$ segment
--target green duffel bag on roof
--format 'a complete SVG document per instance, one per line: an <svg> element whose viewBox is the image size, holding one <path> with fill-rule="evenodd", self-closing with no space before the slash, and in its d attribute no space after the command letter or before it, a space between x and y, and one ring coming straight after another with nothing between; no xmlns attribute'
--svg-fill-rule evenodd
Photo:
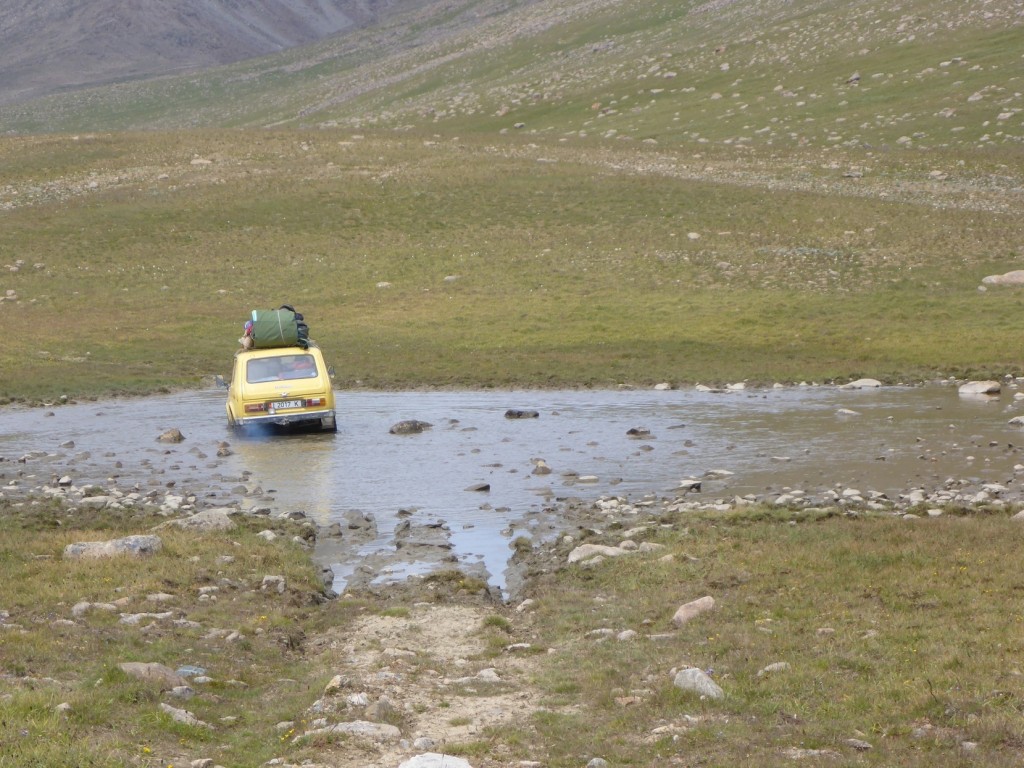
<svg viewBox="0 0 1024 768"><path fill-rule="evenodd" d="M295 312L284 309L275 310L252 310L252 329L250 333L254 348L268 348L297 346L299 342L299 330Z"/></svg>

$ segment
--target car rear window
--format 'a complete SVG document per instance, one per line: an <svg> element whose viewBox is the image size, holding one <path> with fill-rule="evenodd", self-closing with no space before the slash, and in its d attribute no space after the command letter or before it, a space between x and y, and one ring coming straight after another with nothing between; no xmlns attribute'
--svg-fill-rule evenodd
<svg viewBox="0 0 1024 768"><path fill-rule="evenodd" d="M317 377L318 373L315 360L311 354L296 354L248 360L246 370L246 382L251 383L257 383L281 380L313 378Z"/></svg>

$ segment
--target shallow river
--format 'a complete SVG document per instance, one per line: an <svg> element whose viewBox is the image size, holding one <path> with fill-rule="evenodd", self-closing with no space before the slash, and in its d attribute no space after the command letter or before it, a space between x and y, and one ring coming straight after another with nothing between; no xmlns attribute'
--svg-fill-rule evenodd
<svg viewBox="0 0 1024 768"><path fill-rule="evenodd" d="M341 583L367 554L394 550L394 529L401 520L447 523L454 555L464 564L485 567L493 583L501 585L514 533L556 498L613 495L638 500L648 493L670 496L681 480L721 469L734 474L704 484L702 497L712 499L791 488L810 490L838 486L895 493L917 487L938 487L948 476L1005 483L1013 474L1024 432L1007 421L1024 410L1008 391L995 398L959 397L955 385L845 390L828 386L713 393L684 390L338 393L338 434L242 436L231 433L224 420L224 390L205 390L162 396L67 405L50 409L0 408L0 471L6 484L21 471L20 483L44 483L69 473L77 486L87 483L196 494L206 507L238 502L245 484L248 505L265 504L277 512L301 510L323 526L360 512L376 520L373 535L356 550L321 548ZM393 423L414 418L434 425L423 433L403 436L388 434ZM173 446L156 442L157 435L176 426L187 438ZM396 563L387 572L393 579L416 569L416 563ZM539 418L507 419L508 409L537 410ZM15 460L35 450L49 454L21 465ZM536 459L544 459L552 473L533 474ZM229 442L232 455L216 457L219 442ZM646 437L629 436L630 429L650 430ZM467 490L487 482L489 491Z"/></svg>

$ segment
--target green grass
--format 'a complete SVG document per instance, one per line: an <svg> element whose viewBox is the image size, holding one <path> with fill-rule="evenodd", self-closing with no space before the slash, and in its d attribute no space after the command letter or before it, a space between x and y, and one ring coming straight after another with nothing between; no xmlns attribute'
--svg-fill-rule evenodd
<svg viewBox="0 0 1024 768"><path fill-rule="evenodd" d="M951 209L928 191L895 199L868 194L821 169L821 192L782 187L765 194L771 179L755 170L733 182L732 161L711 151L699 162L712 170L704 182L657 170L667 159L659 150L590 153L554 146L537 151L517 143L499 150L486 142L464 141L427 146L415 139L351 138L340 132L141 134L78 139L4 139L0 156L16 169L0 239L0 261L24 266L0 277L0 289L15 291L18 300L0 304L8 341L0 352L0 393L10 399L43 400L196 385L204 374L227 374L236 339L249 310L289 302L303 311L345 386L614 386L622 383L827 380L869 375L889 380L936 375L1015 372L1020 362L1013 324L992 324L991 318L1016 314L1023 300L1013 288L978 292L981 277L1015 268L1023 227L1005 195L991 193L983 174L956 180L964 196L993 194L994 205ZM916 162L897 157L875 160L876 176L920 178ZM791 154L772 162L776 173L793 173L803 158ZM212 166L191 166L193 154L214 159ZM32 166L53 185L41 193Z"/></svg>
<svg viewBox="0 0 1024 768"><path fill-rule="evenodd" d="M788 749L830 749L835 757L810 759L872 765L962 765L966 741L977 745L970 759L986 765L1014 765L1021 759L1022 737L1019 715L1024 686L1014 659L1020 651L1019 579L1010 575L1020 534L1018 524L1001 517L946 518L913 523L897 519L856 520L838 517L792 525L754 515L680 521L654 538L667 548L655 557L631 555L588 569L573 567L535 581L529 594L537 600L532 623L536 643L556 651L542 658L534 682L544 690L544 706L531 720L530 755L555 768L580 764L581 755L599 756L617 765L687 764L776 766L792 764ZM727 695L722 701L703 701L673 687L671 670L689 666L710 670ZM677 606L704 595L714 596L716 607L676 630L670 621ZM597 628L634 629L641 636L627 643L585 637ZM848 739L867 741L873 748L861 754L847 744ZM779 661L790 667L769 674L760 671Z"/></svg>
<svg viewBox="0 0 1024 768"><path fill-rule="evenodd" d="M134 533L147 533L160 519L144 512L98 513L81 510L71 515L44 501L2 506L0 546L0 602L7 613L0 652L2 707L0 766L147 766L175 764L181 755L216 754L218 764L241 765L289 753L300 757L306 750L280 741L273 724L301 718L308 703L307 687L323 684L324 671L313 665L293 638L323 629L324 621L343 626L346 608L338 602L330 610L310 617L309 610L321 590L306 552L290 543L270 544L256 537L256 523L244 520L233 532L199 536L170 528L159 532L164 549L142 562L128 558L72 562L61 558L64 547L71 542L104 540ZM187 663L205 668L214 682L196 686L196 696L186 701L167 699L154 686L127 676L117 665L129 661L158 662L175 669ZM147 620L136 626L118 622L120 613L169 611L197 625L176 628L167 620ZM157 707L165 700L216 726L216 737L206 728L176 724ZM268 573L284 575L288 588L284 595L260 591L261 578ZM72 623L72 607L82 601L120 604L113 613L94 607ZM218 628L238 630L243 639L230 644L207 634ZM199 600L199 587L218 587L213 599ZM156 593L172 594L171 603L154 603L147 597ZM70 705L66 713L56 712L57 704ZM263 519L258 527L278 525Z"/></svg>
<svg viewBox="0 0 1024 768"><path fill-rule="evenodd" d="M1020 267L1022 156L1019 35L1009 8L969 9L950 1L906 6L821 0L779 6L626 3L581 7L562 2L498 5L487 1L431 6L387 19L379 28L207 72L70 93L3 110L0 145L0 266L25 261L18 273L0 272L0 289L19 298L1 303L0 398L35 402L195 385L205 374L226 374L240 325L251 309L293 303L303 311L345 387L524 387L842 380L867 375L890 381L1018 373L1021 355L1013 318L1021 309L1020 289L977 290L982 277Z"/></svg>
<svg viewBox="0 0 1024 768"><path fill-rule="evenodd" d="M445 753L509 763L528 759L563 768L597 757L632 767L681 764L776 766L791 765L793 750L826 750L812 764L839 761L868 765L955 766L968 759L990 766L1019 765L1024 737L1019 717L1024 684L1016 661L1022 650L1017 562L1021 531L1006 511L964 510L938 518L847 517L830 510L807 516L759 507L660 517L634 538L663 545L656 553L623 555L595 567L563 566L572 543L546 544L523 596L534 600L527 613L479 605L473 580L452 571L439 574L431 585L447 588L442 611L461 598L480 609L464 630L483 641L470 656L441 647L418 647L414 632L404 641L417 657L400 663L407 695L446 726L461 727L477 720L450 701L512 695L526 703L519 720L444 744ZM255 534L275 521L243 519L233 532L201 534L162 529L163 550L142 562L130 559L67 561L60 556L67 544L147 532L161 519L141 510L69 512L47 501L0 504L0 603L4 611L0 656L1 766L166 766L208 756L223 765L249 765L280 757L291 764L362 754L366 747L328 736L295 741L290 737L310 727L309 705L350 655L351 628L360 616L408 621L419 592L323 602L307 554L285 536L268 543ZM195 685L196 697L179 702L118 669L125 660L204 666L214 683ZM703 700L673 687L673 671L690 665L708 671L727 693L722 701ZM500 659L502 681L494 691L474 683L437 688L437 680ZM119 614L168 609L198 626L172 627L160 619L133 626L119 622ZM713 596L716 606L678 629L671 621L678 606L705 595ZM158 706L168 700L216 728L176 724ZM120 602L113 613L96 606L72 622L72 607L81 602ZM264 574L284 575L286 594L259 589ZM229 644L209 632L215 628L240 630L243 639ZM528 641L530 651L510 661L505 646ZM617 538L590 532L586 540L619 543ZM155 592L173 595L170 604L149 600ZM213 586L215 599L200 599L200 588ZM631 640L614 639L626 629L637 633ZM862 753L849 740L872 745Z"/></svg>

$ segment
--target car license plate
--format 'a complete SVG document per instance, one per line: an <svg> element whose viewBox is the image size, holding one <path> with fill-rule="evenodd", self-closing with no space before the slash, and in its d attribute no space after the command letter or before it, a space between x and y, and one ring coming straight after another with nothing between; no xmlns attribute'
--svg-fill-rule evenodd
<svg viewBox="0 0 1024 768"><path fill-rule="evenodd" d="M289 400L287 401L280 401L271 403L271 410L280 410L300 408L304 407L304 400Z"/></svg>

